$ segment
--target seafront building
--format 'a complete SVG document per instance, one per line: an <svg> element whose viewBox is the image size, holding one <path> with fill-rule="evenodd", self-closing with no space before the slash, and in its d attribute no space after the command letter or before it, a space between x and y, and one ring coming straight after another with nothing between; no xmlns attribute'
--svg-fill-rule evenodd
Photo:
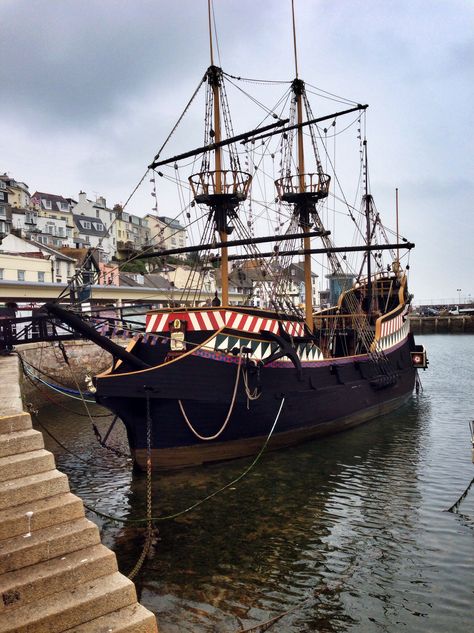
<svg viewBox="0 0 474 633"><path fill-rule="evenodd" d="M116 259L121 260L126 260L131 256L142 251L148 247L150 242L150 231L147 218L148 216L144 218L124 211L121 205L118 204L113 208L116 215L116 225L115 229L117 237L116 252Z"/></svg>
<svg viewBox="0 0 474 633"><path fill-rule="evenodd" d="M175 219L164 216L158 216L150 214L145 216L150 230L150 243L160 249L165 249L184 248L187 243L187 233L185 228ZM175 256L182 259L186 259L186 254L179 254Z"/></svg>
<svg viewBox="0 0 474 633"><path fill-rule="evenodd" d="M74 259L61 252L39 242L32 240L25 240L11 233L3 239L0 245L0 262L3 256L20 255L25 258L35 260L32 262L26 262L26 268L23 281L32 281L58 283L67 283L73 275L76 267L76 263ZM38 268L37 261L44 259L50 263L45 275L38 274L35 278L36 273L43 271L43 267ZM21 280L19 275L15 275L13 270L7 274L5 270L3 279ZM10 265L15 261L9 260Z"/></svg>
<svg viewBox="0 0 474 633"><path fill-rule="evenodd" d="M122 271L127 260L143 251L185 248L188 240L186 228L177 220L165 215L149 214L142 217L124 210L120 204L109 207L104 196L99 196L94 200L89 199L85 191L80 191L77 198L36 190L31 196L27 184L6 174L0 177L0 280L30 283L68 283L85 259L92 254L97 275L96 283L102 286L147 287L160 290L173 300L181 296L179 292L187 283L207 301L221 286L219 272L210 265L206 270L196 271L184 252L160 262L145 259L145 274ZM253 305L267 305L266 285L260 270L250 264L230 272L229 285L233 304L243 304L250 299ZM289 290L295 306L303 302L301 272L297 264L289 272ZM313 294L317 297L317 276L313 277Z"/></svg>
<svg viewBox="0 0 474 633"><path fill-rule="evenodd" d="M86 248L91 247L97 250L100 254L100 261L107 263L112 259L115 253L117 244L116 225L116 215L114 210L107 207L106 199L102 196L98 197L96 201L89 200L85 192L81 191L78 196L78 200L70 199L71 208L75 227L74 244L76 248Z"/></svg>

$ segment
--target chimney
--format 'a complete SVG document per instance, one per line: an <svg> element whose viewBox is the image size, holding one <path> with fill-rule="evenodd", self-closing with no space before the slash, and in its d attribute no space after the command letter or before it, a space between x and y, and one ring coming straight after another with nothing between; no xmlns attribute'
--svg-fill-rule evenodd
<svg viewBox="0 0 474 633"><path fill-rule="evenodd" d="M106 201L105 197L101 196L99 196L96 201L98 204L105 208L106 208Z"/></svg>
<svg viewBox="0 0 474 633"><path fill-rule="evenodd" d="M79 204L85 204L87 201L86 193L80 190L78 198L79 200Z"/></svg>

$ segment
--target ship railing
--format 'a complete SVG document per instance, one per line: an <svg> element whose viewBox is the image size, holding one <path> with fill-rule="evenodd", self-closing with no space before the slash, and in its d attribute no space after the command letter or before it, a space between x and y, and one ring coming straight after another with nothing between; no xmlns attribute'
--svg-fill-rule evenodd
<svg viewBox="0 0 474 633"><path fill-rule="evenodd" d="M237 197L240 200L245 200L248 194L252 179L252 176L246 172L235 170L217 170L213 171L204 171L193 175L188 178L195 198L211 196L223 194Z"/></svg>
<svg viewBox="0 0 474 633"><path fill-rule="evenodd" d="M347 314L332 314L318 313L313 316L315 329L324 329L329 328L334 329L335 321L336 319L341 329L357 329L361 319L367 316L364 312L359 313Z"/></svg>
<svg viewBox="0 0 474 633"><path fill-rule="evenodd" d="M307 173L300 175L292 175L286 176L275 181L275 185L278 197L284 199L289 196L301 194L313 195L318 198L322 198L328 195L331 177L329 175L320 173Z"/></svg>
<svg viewBox="0 0 474 633"><path fill-rule="evenodd" d="M391 281L397 278L397 274L392 271L380 271L371 275L371 281L378 281L382 280ZM363 276L358 279L354 284L354 288L357 289L367 285L368 281L368 276Z"/></svg>

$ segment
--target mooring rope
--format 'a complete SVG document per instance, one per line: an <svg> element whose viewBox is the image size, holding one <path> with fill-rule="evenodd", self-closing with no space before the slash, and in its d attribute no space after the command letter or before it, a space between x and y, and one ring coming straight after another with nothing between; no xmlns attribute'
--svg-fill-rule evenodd
<svg viewBox="0 0 474 633"><path fill-rule="evenodd" d="M474 483L474 478L473 478L465 490L455 503L446 511L449 512L456 513L459 508L461 504L467 496L470 490Z"/></svg>
<svg viewBox="0 0 474 633"><path fill-rule="evenodd" d="M456 513L458 510L461 504L467 496L470 490L474 483L474 477L465 490L457 500L447 511L448 512ZM471 435L472 455L474 462L474 421L470 421L469 426Z"/></svg>
<svg viewBox="0 0 474 633"><path fill-rule="evenodd" d="M208 495L202 499L197 501L189 507L169 515L157 517L148 517L140 519L124 519L101 512L91 506L84 503L84 507L98 516L116 523L126 525L132 525L145 523L151 520L153 522L161 522L171 520L179 517L190 512L240 481L251 471L260 459L268 444L272 436L278 422L285 400L283 396L277 414L267 437L259 452L251 463L240 475L217 490Z"/></svg>
<svg viewBox="0 0 474 633"><path fill-rule="evenodd" d="M119 450L106 444L93 420L87 407L86 408L87 414L85 415L63 406L61 403L49 397L47 393L43 392L33 379L39 379L39 377L29 372L21 355L17 352L24 375L38 391L57 406L68 412L79 416L88 417L92 424L92 429L99 444L104 448L110 451L120 458L130 459L131 456L126 454ZM31 415L34 415L37 423L56 443L68 453L79 460L87 464L93 463L81 457L66 447L37 417L37 412L32 403L27 403L27 408ZM106 433L106 439L115 422L117 415ZM114 414L100 414L93 417L109 417ZM90 402L95 404L95 401Z"/></svg>

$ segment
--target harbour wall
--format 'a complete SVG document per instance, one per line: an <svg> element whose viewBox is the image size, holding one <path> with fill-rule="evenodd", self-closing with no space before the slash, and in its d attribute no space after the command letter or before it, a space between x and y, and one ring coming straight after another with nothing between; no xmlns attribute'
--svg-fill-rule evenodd
<svg viewBox="0 0 474 633"><path fill-rule="evenodd" d="M86 377L91 377L108 369L112 363L112 355L91 342L84 340L76 340L63 342L67 362L58 343L40 342L18 346L17 350L20 356L25 362L25 368L46 382L53 382L71 389L77 390L77 382L81 390L87 390ZM22 372L21 389L24 400L38 408L51 402L51 395L55 401L63 397L57 392L53 392L45 385L37 381L32 382ZM129 342L122 339L113 339L117 343L124 346Z"/></svg>
<svg viewBox="0 0 474 633"><path fill-rule="evenodd" d="M442 333L474 333L474 316L462 316L458 315L438 316L422 316L410 315L410 329L415 334Z"/></svg>

